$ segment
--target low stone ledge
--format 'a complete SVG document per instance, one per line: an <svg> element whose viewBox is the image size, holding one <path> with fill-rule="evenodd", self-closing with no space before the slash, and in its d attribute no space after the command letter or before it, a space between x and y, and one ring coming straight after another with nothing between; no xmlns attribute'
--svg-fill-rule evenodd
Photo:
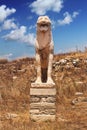
<svg viewBox="0 0 87 130"><path fill-rule="evenodd" d="M56 106L55 108L55 103L46 103L42 102L44 103L31 103L30 105L30 109L40 108L38 109L43 108L51 109L54 108L55 110Z"/></svg>
<svg viewBox="0 0 87 130"><path fill-rule="evenodd" d="M44 121L48 120L55 121L56 116L54 115L48 115L42 114L44 115L31 115L30 119L34 121Z"/></svg>
<svg viewBox="0 0 87 130"><path fill-rule="evenodd" d="M48 88L51 88L55 87L55 83L39 83L41 84L37 83L33 83L32 82L31 87L36 88L46 88L44 87Z"/></svg>
<svg viewBox="0 0 87 130"><path fill-rule="evenodd" d="M46 95L52 95L50 96L55 95L56 95L56 89L54 88L30 88L30 96L33 95L37 95L37 96L39 95L44 96L42 95L46 96L44 95L48 96Z"/></svg>

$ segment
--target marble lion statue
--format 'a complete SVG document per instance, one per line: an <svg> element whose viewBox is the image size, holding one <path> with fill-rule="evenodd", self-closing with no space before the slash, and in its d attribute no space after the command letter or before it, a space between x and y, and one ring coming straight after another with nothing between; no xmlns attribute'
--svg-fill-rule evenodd
<svg viewBox="0 0 87 130"><path fill-rule="evenodd" d="M37 27L36 40L35 44L36 54L36 64L37 74L37 78L35 82L36 83L50 83L54 84L54 83L51 77L52 68L53 54L54 46L52 37L51 26L51 21L48 16L40 16L37 21Z"/></svg>

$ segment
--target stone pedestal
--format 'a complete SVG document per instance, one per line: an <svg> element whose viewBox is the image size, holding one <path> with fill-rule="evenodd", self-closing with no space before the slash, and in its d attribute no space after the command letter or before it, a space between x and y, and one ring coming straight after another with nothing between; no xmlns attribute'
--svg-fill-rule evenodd
<svg viewBox="0 0 87 130"><path fill-rule="evenodd" d="M30 93L30 116L31 120L38 121L44 121L49 120L54 121L56 117L56 90L55 85L51 84L43 83L39 84L33 83L31 84Z"/></svg>

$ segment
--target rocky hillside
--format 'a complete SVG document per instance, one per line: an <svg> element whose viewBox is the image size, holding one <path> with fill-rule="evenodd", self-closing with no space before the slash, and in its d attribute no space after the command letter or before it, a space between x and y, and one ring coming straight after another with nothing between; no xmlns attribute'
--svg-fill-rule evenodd
<svg viewBox="0 0 87 130"><path fill-rule="evenodd" d="M55 122L34 122L29 120L29 89L31 85L31 82L33 82L36 80L36 76L35 59L31 58L28 58L18 59L14 61L9 62L9 61L5 59L1 59L0 62L0 130L13 130L11 129L18 130L78 130L76 129L82 130L86 130L87 128L87 76L87 54L85 51L84 53L80 52L76 53L75 51L75 53L71 53L55 55L54 58L53 65L53 69L52 76L56 85L57 93L57 104L56 102L57 110L57 117Z"/></svg>

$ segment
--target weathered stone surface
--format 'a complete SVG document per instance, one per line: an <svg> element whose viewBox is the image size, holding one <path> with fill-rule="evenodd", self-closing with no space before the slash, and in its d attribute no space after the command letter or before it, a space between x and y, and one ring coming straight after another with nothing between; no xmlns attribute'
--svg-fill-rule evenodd
<svg viewBox="0 0 87 130"><path fill-rule="evenodd" d="M38 108L36 109L40 108L38 109L43 108L51 109L54 108L55 110L55 103L47 103L43 102L41 103L31 103L30 105L30 109L35 109Z"/></svg>
<svg viewBox="0 0 87 130"><path fill-rule="evenodd" d="M40 101L40 103L41 103L45 102L46 104L46 98L44 97L42 97Z"/></svg>
<svg viewBox="0 0 87 130"><path fill-rule="evenodd" d="M30 114L39 114L40 113L39 109L31 109L30 112Z"/></svg>
<svg viewBox="0 0 87 130"><path fill-rule="evenodd" d="M52 102L50 103L56 102L56 97L47 97L46 102Z"/></svg>
<svg viewBox="0 0 87 130"><path fill-rule="evenodd" d="M44 121L48 120L55 121L56 116L54 115L48 115L42 114L44 115L31 115L30 119L31 117L31 120L38 121Z"/></svg>
<svg viewBox="0 0 87 130"><path fill-rule="evenodd" d="M39 95L43 96L47 95L45 96L49 95L53 96L51 95L56 95L56 89L54 88L38 88L40 89L36 88L30 88L30 95Z"/></svg>
<svg viewBox="0 0 87 130"><path fill-rule="evenodd" d="M36 97L34 96L30 98L30 103L34 103L33 102L35 103L40 101L40 97Z"/></svg>
<svg viewBox="0 0 87 130"><path fill-rule="evenodd" d="M40 110L40 114L53 115L57 114L56 113L55 109L43 109L45 110Z"/></svg>
<svg viewBox="0 0 87 130"><path fill-rule="evenodd" d="M53 83L39 83L41 84L36 83L32 83L31 86L31 87L38 88L54 88L55 86L55 84Z"/></svg>
<svg viewBox="0 0 87 130"><path fill-rule="evenodd" d="M55 109L47 109L41 108L43 109L39 108L41 109L32 109L30 110L30 114L39 115L45 114L48 115L55 115L56 112Z"/></svg>
<svg viewBox="0 0 87 130"><path fill-rule="evenodd" d="M36 57L36 66L37 74L37 78L35 82L36 83L40 84L41 82L50 83L54 84L54 83L51 76L52 69L52 65L53 57L54 48L51 30L51 21L48 16L40 16L37 21L37 30L35 43ZM45 26L43 26L43 23L45 23Z"/></svg>
<svg viewBox="0 0 87 130"><path fill-rule="evenodd" d="M45 88L41 86L43 86L43 82L41 85L37 85L41 87L31 87L30 90L30 118L33 120L46 120L44 121L48 120L52 120L54 119L55 121L56 109L56 88L54 87L46 87L46 83L44 84L45 86ZM46 119L45 117L46 115Z"/></svg>
<svg viewBox="0 0 87 130"><path fill-rule="evenodd" d="M30 103L36 103L41 102L39 103L43 102L52 103L56 102L56 96L55 95L49 96L50 95L46 96L48 95L43 96L45 95L41 96L41 95L36 96L34 95L30 97Z"/></svg>

